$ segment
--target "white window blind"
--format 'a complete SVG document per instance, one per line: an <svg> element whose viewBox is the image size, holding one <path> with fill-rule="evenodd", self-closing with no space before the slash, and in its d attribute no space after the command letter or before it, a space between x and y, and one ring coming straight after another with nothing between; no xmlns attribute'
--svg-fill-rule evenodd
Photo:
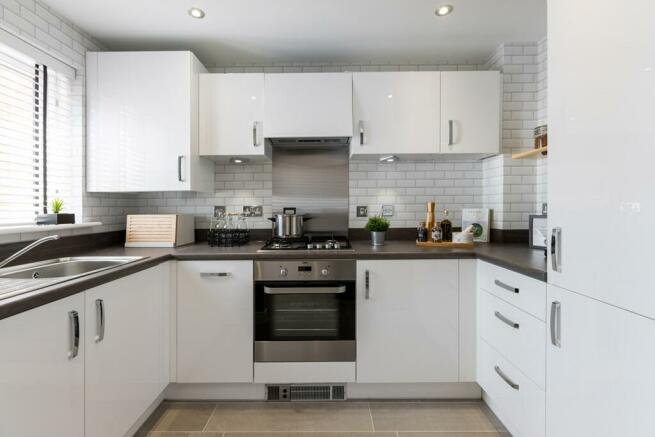
<svg viewBox="0 0 655 437"><path fill-rule="evenodd" d="M44 205L55 197L70 198L73 184L71 160L73 153L71 143L71 84L69 78L38 64L34 60L4 45L0 45L0 225L27 224L33 223L36 215L45 211Z"/></svg>

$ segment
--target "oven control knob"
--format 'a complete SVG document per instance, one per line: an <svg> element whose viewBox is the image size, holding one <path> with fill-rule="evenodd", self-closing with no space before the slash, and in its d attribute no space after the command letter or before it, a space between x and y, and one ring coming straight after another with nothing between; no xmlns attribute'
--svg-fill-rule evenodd
<svg viewBox="0 0 655 437"><path fill-rule="evenodd" d="M286 277L288 273L288 270L285 268L281 268L279 273L281 277Z"/></svg>
<svg viewBox="0 0 655 437"><path fill-rule="evenodd" d="M329 270L327 268L323 268L320 273L322 277L323 275L324 277L329 275Z"/></svg>

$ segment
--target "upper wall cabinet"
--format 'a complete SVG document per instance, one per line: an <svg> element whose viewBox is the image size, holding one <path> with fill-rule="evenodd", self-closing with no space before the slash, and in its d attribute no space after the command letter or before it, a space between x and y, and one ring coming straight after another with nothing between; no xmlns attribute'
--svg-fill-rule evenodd
<svg viewBox="0 0 655 437"><path fill-rule="evenodd" d="M500 111L501 107L500 96L501 84L500 73L496 71L462 71L458 72L441 72L441 140L440 154L466 154L470 153L493 154L500 152Z"/></svg>
<svg viewBox="0 0 655 437"><path fill-rule="evenodd" d="M199 121L200 135L200 155L226 156L245 155L264 155L263 125L264 117L264 73L253 74L201 74L199 103L200 107Z"/></svg>
<svg viewBox="0 0 655 437"><path fill-rule="evenodd" d="M435 154L439 152L440 84L440 72L374 72L372 73L353 73L353 115L354 133L351 143L352 154L381 154L410 153Z"/></svg>
<svg viewBox="0 0 655 437"><path fill-rule="evenodd" d="M292 138L349 137L353 135L352 116L352 73L292 73L290 74L266 74L265 79L265 103L264 136L268 138Z"/></svg>
<svg viewBox="0 0 655 437"><path fill-rule="evenodd" d="M185 191L213 191L214 166L212 162L198 156L198 75L206 70L191 52L87 52L87 190L94 192Z"/></svg>

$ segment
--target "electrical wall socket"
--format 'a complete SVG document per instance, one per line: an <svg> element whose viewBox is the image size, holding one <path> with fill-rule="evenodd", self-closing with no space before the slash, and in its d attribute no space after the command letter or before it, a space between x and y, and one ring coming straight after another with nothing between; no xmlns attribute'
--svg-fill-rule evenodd
<svg viewBox="0 0 655 437"><path fill-rule="evenodd" d="M244 205L243 208L243 215L246 217L262 217L263 215L263 206L261 205L250 206L248 205Z"/></svg>
<svg viewBox="0 0 655 437"><path fill-rule="evenodd" d="M357 206L356 209L356 216L359 218L364 218L368 216L368 210L367 206Z"/></svg>
<svg viewBox="0 0 655 437"><path fill-rule="evenodd" d="M226 207L223 205L218 205L214 206L214 217L218 217L224 215L226 212Z"/></svg>
<svg viewBox="0 0 655 437"><path fill-rule="evenodd" d="M392 205L382 205L381 208L381 215L384 217L390 217L394 215L394 206Z"/></svg>

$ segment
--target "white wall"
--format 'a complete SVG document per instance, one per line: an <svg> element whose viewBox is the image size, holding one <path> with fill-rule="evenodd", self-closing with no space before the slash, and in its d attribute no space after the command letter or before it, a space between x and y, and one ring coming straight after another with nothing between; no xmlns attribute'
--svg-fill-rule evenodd
<svg viewBox="0 0 655 437"><path fill-rule="evenodd" d="M546 93L545 68L546 45L545 40L541 42L528 42L508 43L501 45L486 63L486 68L500 70L503 74L502 154L483 161L483 205L494 210L492 227L496 229L527 229L529 224L529 215L541 212L541 203L545 202L546 166L546 158L518 160L511 159L511 154L524 150L532 149L534 145L533 134L534 127L545 122L545 97Z"/></svg>

